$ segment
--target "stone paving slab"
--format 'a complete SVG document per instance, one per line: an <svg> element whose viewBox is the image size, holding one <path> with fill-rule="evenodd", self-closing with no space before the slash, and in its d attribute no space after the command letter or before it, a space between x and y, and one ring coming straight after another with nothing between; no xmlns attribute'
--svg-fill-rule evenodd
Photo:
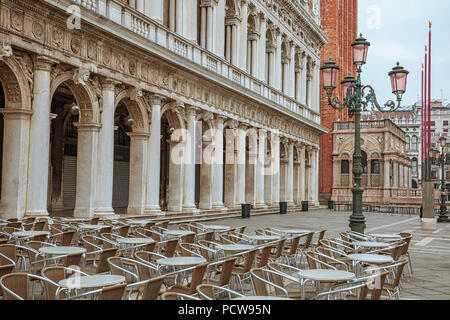
<svg viewBox="0 0 450 320"><path fill-rule="evenodd" d="M421 224L419 216L382 213L365 213L366 221L366 228L365 233L391 233L410 232L413 236L410 247L410 252L413 269L413 278L406 278L402 281L401 300L450 300L450 224L438 224L436 231L421 231ZM272 227L285 228L311 229L317 231L327 229L325 237L338 237L340 232L349 230L349 218L352 212L336 212L325 209L306 212L290 213L286 215L270 215L254 217L247 219L238 218L220 219L210 223L225 225L232 227L247 225L246 233L253 233L256 229L268 226Z"/></svg>

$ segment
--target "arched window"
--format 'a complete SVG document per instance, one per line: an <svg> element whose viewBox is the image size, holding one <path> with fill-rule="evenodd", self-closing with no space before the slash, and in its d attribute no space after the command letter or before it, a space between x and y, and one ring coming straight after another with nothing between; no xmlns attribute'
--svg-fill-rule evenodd
<svg viewBox="0 0 450 320"><path fill-rule="evenodd" d="M341 174L349 174L349 160L342 160L341 163Z"/></svg>
<svg viewBox="0 0 450 320"><path fill-rule="evenodd" d="M380 164L379 160L372 160L371 163L371 174L380 174Z"/></svg>
<svg viewBox="0 0 450 320"><path fill-rule="evenodd" d="M367 154L366 152L361 150L361 156L362 154L361 163L363 170L363 174L367 174L368 172L367 164L368 166Z"/></svg>
<svg viewBox="0 0 450 320"><path fill-rule="evenodd" d="M413 158L412 161L412 170L413 172L417 172L418 168L418 162L417 158Z"/></svg>
<svg viewBox="0 0 450 320"><path fill-rule="evenodd" d="M408 136L406 136L406 151L410 151L410 137Z"/></svg>
<svg viewBox="0 0 450 320"><path fill-rule="evenodd" d="M411 149L412 151L416 151L418 150L417 147L418 140L417 136L413 136L412 139L412 144Z"/></svg>

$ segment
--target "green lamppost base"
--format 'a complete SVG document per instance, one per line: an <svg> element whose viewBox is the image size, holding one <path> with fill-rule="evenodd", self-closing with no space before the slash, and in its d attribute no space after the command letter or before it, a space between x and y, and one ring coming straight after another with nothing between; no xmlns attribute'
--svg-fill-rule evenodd
<svg viewBox="0 0 450 320"><path fill-rule="evenodd" d="M352 189L353 195L353 213L350 217L349 221L350 221L349 227L350 227L352 231L357 232L363 234L366 227L365 221L366 222L365 218L363 214L363 194L364 190L361 186L355 185L354 189Z"/></svg>

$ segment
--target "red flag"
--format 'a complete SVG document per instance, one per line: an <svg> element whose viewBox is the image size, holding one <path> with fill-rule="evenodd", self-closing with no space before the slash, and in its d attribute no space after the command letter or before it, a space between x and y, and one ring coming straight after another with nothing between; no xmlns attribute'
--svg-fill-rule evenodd
<svg viewBox="0 0 450 320"><path fill-rule="evenodd" d="M425 162L424 161L424 134L423 136L424 128L424 64L422 64L422 69L421 88L421 133L422 131L421 138L421 163Z"/></svg>
<svg viewBox="0 0 450 320"><path fill-rule="evenodd" d="M428 148L431 148L431 28L432 24L430 20L429 25L429 44L428 49L429 47L428 64L428 127Z"/></svg>

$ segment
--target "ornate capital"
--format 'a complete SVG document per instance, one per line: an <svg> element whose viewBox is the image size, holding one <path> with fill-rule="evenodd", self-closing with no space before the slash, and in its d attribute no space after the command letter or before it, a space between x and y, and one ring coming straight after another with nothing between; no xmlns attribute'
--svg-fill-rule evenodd
<svg viewBox="0 0 450 320"><path fill-rule="evenodd" d="M34 70L48 71L49 73L51 70L52 66L59 63L58 61L48 57L44 56L33 56Z"/></svg>
<svg viewBox="0 0 450 320"><path fill-rule="evenodd" d="M200 108L190 105L186 104L185 107L185 116L187 117L191 117L191 116L195 117L200 109Z"/></svg>
<svg viewBox="0 0 450 320"><path fill-rule="evenodd" d="M149 101L152 106L156 106L156 105L160 106L162 102L166 97L162 96L163 95L154 94L150 94L148 98L149 98Z"/></svg>

